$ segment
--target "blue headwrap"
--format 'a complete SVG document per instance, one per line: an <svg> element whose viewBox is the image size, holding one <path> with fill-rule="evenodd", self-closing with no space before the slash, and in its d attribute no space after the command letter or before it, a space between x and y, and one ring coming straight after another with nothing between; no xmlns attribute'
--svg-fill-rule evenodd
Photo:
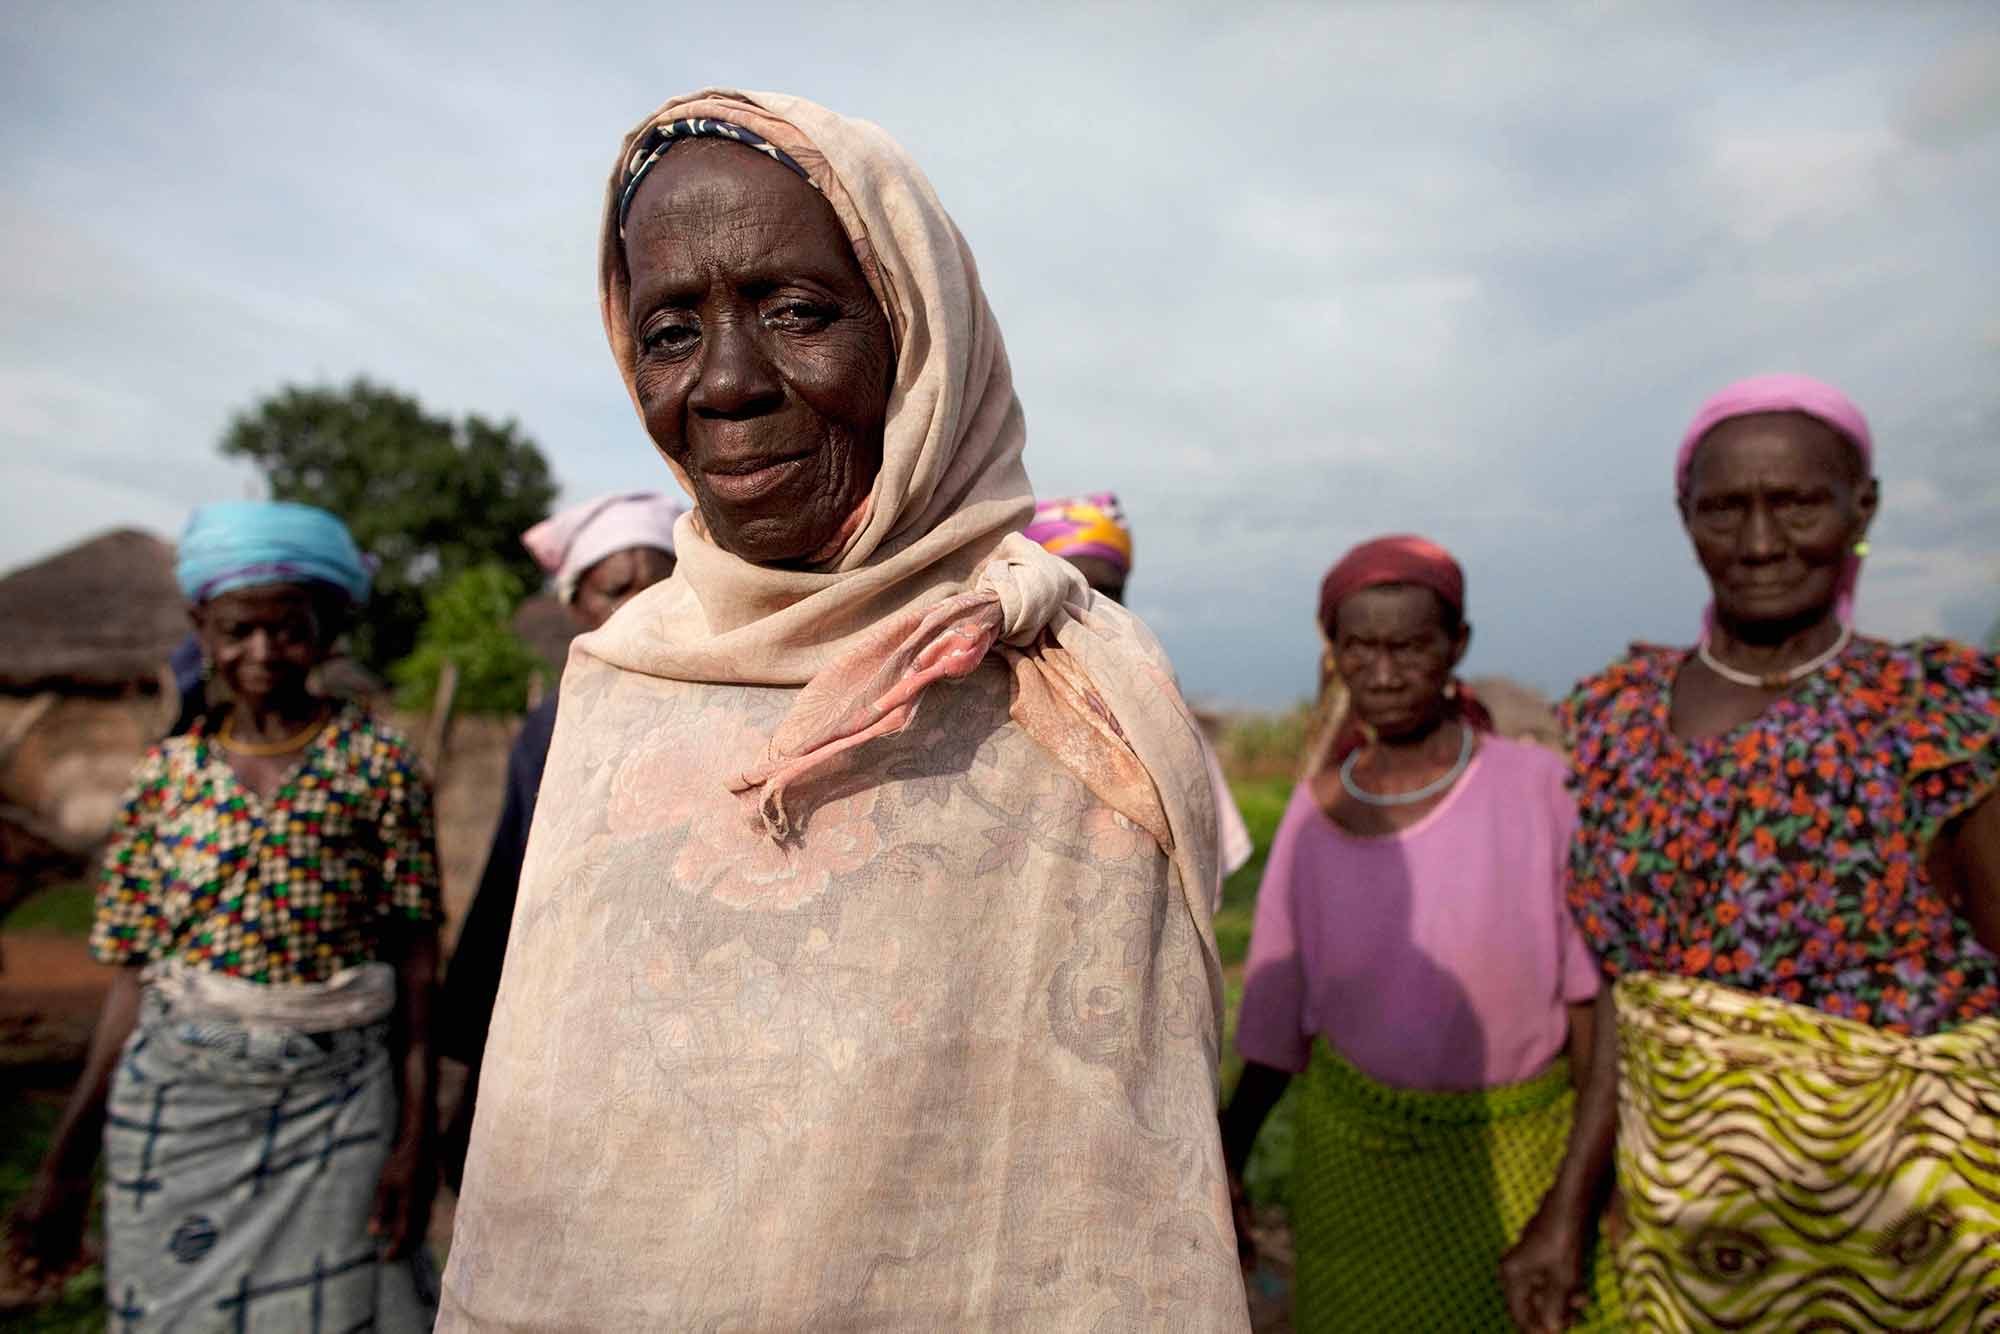
<svg viewBox="0 0 2000 1334"><path fill-rule="evenodd" d="M313 506L281 501L227 501L201 506L192 513L179 545L176 572L179 588L192 604L230 591L268 584L318 582L336 587L355 605L366 600L370 584L370 569L343 522L331 513Z"/></svg>

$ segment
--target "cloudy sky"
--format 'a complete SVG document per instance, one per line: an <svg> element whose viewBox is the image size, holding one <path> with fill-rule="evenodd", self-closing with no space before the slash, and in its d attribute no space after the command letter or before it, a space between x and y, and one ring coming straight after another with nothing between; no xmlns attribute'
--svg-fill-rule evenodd
<svg viewBox="0 0 2000 1334"><path fill-rule="evenodd" d="M2000 606L2000 14L1989 5L1528 3L1251 5L553 6L534 18L489 5L56 5L24 0L0 14L0 569L121 523L171 535L200 500L256 493L254 477L214 453L229 415L282 384L370 376L417 394L431 409L516 418L550 455L568 496L671 482L630 414L596 321L592 246L603 177L622 130L670 94L706 84L790 90L886 125L924 164L979 257L1029 415L1031 475L1042 490L1116 488L1137 524L1133 605L1162 633L1193 695L1216 704L1279 705L1309 690L1317 648L1310 617L1318 575L1353 540L1413 528L1447 543L1467 563L1476 640L1470 666L1560 688L1635 638L1688 639L1702 592L1669 504L1668 462L1681 426L1703 394L1741 373L1803 369L1845 385L1875 422L1887 501L1862 599L1864 629L1979 636Z"/></svg>

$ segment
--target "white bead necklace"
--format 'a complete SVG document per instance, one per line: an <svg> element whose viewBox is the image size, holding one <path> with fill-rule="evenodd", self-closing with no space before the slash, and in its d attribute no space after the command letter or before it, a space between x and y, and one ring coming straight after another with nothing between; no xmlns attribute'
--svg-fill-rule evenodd
<svg viewBox="0 0 2000 1334"><path fill-rule="evenodd" d="M1821 670L1838 657L1853 639L1852 626L1843 624L1835 642L1826 651L1805 662L1779 672L1759 675L1733 668L1719 661L1712 652L1709 637L1705 634L1697 644L1697 654L1704 665L1717 675L1730 682L1747 687L1769 690L1781 689Z"/></svg>
<svg viewBox="0 0 2000 1334"><path fill-rule="evenodd" d="M1363 753L1358 749L1348 756L1339 768L1339 778L1343 788L1350 797L1364 804L1380 807L1397 807L1416 804L1429 799L1446 790L1460 777L1468 766L1473 753L1474 744L1473 729L1461 721L1461 744L1459 756L1453 766L1437 779L1421 788L1406 793L1380 794L1364 790L1354 781L1353 771Z"/></svg>

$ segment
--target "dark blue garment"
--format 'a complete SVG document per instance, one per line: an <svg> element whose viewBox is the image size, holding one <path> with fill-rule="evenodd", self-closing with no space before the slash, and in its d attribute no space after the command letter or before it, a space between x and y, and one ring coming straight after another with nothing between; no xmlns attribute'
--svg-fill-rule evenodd
<svg viewBox="0 0 2000 1334"><path fill-rule="evenodd" d="M522 865L555 724L558 691L552 691L526 717L509 753L504 806L479 884L450 959L443 988L437 1033L440 1053L477 1069L491 1019L517 896Z"/></svg>
<svg viewBox="0 0 2000 1334"><path fill-rule="evenodd" d="M204 654L198 637L191 631L170 655L169 664L180 698L179 713L169 735L185 734L207 709L205 676L203 672Z"/></svg>

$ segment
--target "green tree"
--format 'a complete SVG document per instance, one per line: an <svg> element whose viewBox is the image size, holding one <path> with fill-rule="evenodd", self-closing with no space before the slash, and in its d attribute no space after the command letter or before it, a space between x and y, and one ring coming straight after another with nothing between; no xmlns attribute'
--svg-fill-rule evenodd
<svg viewBox="0 0 2000 1334"><path fill-rule="evenodd" d="M478 564L495 563L528 588L539 582L538 571L517 536L547 513L557 489L540 449L511 420L497 425L474 414L459 421L427 413L415 398L358 378L346 388L288 386L232 419L220 447L225 456L248 459L263 471L274 498L316 504L341 516L361 547L379 561L374 595L357 620L353 638L355 656L380 671L411 653L424 620L425 595Z"/></svg>
<svg viewBox="0 0 2000 1334"><path fill-rule="evenodd" d="M462 571L443 583L426 600L427 613L414 652L389 669L404 709L421 710L430 707L446 660L454 661L459 669L455 712L512 714L524 710L530 676L543 666L540 658L511 631L510 618L527 590L522 581L495 561L488 561Z"/></svg>

